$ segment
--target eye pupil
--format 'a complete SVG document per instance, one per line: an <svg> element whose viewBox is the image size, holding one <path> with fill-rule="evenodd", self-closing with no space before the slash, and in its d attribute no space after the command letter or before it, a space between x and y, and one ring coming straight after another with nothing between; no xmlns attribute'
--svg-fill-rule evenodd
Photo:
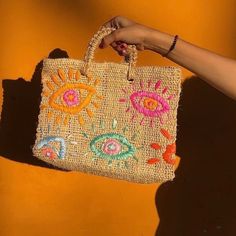
<svg viewBox="0 0 236 236"><path fill-rule="evenodd" d="M79 104L79 96L77 91L72 89L68 89L70 90L66 90L63 95L63 99L67 106L74 106Z"/></svg>
<svg viewBox="0 0 236 236"><path fill-rule="evenodd" d="M154 111L158 105L158 104L157 100L150 98L145 98L143 102L144 107L148 109L149 110Z"/></svg>
<svg viewBox="0 0 236 236"><path fill-rule="evenodd" d="M108 149L110 150L114 150L115 148L114 144L110 144L109 146L108 144Z"/></svg>
<svg viewBox="0 0 236 236"><path fill-rule="evenodd" d="M121 152L122 148L121 144L116 140L114 139L110 139L106 140L103 144L103 151L105 154L112 155L116 155Z"/></svg>

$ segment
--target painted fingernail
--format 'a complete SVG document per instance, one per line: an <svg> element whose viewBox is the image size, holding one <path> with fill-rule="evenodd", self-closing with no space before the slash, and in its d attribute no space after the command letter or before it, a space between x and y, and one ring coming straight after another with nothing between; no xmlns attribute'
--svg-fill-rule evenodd
<svg viewBox="0 0 236 236"><path fill-rule="evenodd" d="M127 45L125 44L121 44L120 47L122 49L127 48Z"/></svg>
<svg viewBox="0 0 236 236"><path fill-rule="evenodd" d="M122 51L122 55L126 55L127 54L126 50L122 50L121 53Z"/></svg>

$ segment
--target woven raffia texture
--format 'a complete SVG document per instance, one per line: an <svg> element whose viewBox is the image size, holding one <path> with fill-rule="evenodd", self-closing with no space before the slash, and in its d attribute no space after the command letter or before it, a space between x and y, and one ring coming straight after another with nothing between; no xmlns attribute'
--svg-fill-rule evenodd
<svg viewBox="0 0 236 236"><path fill-rule="evenodd" d="M174 178L175 151L177 112L179 97L181 89L181 69L177 67L133 67L135 78L132 83L127 80L128 63L90 63L90 76L83 76L80 72L83 67L84 61L69 59L45 59L42 74L43 90L35 144L32 151L36 157L53 165L64 169L73 170L141 183L165 182Z"/></svg>

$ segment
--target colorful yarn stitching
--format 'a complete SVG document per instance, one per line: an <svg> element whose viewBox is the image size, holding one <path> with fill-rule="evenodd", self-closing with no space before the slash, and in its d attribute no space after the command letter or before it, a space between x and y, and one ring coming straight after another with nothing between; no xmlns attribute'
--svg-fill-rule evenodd
<svg viewBox="0 0 236 236"><path fill-rule="evenodd" d="M146 116L153 117L160 116L164 113L170 110L168 103L162 98L162 97L155 93L143 91L139 91L134 93L129 97L133 106L138 112L143 114ZM145 107L136 102L136 99L142 97L152 98L150 99L149 100L150 103L151 99L156 101L156 106L153 111L153 104L152 106L152 110ZM163 106L157 106L157 104L161 104ZM147 102L145 104L147 107ZM153 101L152 103L154 104Z"/></svg>
<svg viewBox="0 0 236 236"><path fill-rule="evenodd" d="M176 150L176 146L175 143L171 143L173 144L168 144L165 149L164 154L163 152L162 156L165 162L169 164L174 165L176 160L174 159L172 159L172 155L175 154ZM172 137L168 131L164 129L162 129L160 130L162 134L165 138L169 140L173 138ZM158 162L159 162L160 159L155 157L156 158L151 158L147 160L147 164L154 164ZM161 148L161 146L157 143L154 143L150 144L150 147L156 150L160 150Z"/></svg>
<svg viewBox="0 0 236 236"><path fill-rule="evenodd" d="M116 155L120 153L122 149L122 147L120 143L115 139L109 139L104 143L103 144L103 148L102 148L104 153L110 155Z"/></svg>
<svg viewBox="0 0 236 236"><path fill-rule="evenodd" d="M100 79L96 78L93 83L93 85L89 85L85 83L78 83L77 81L81 79L80 71L75 71L70 67L67 74L63 69L58 69L58 74L56 75L54 74L50 75L51 81L46 81L47 90L43 91L44 96L48 97L48 104L42 104L46 108L50 107L64 113L68 113L69 115L65 115L65 118L60 115L60 118L55 118L55 123L59 125L61 122L65 125L69 123L71 115L78 115L78 121L81 126L85 125L85 120L79 113L83 111L91 118L94 116L94 111L89 108L90 102L95 109L100 108L100 104L95 100L96 98L100 100L105 98L101 95L97 94L96 86L100 83ZM48 112L48 119L50 119L54 114L51 109ZM92 83L92 76L87 80ZM87 91L87 95L82 91Z"/></svg>
<svg viewBox="0 0 236 236"><path fill-rule="evenodd" d="M131 121L134 122L135 115L133 110L131 108L133 107L135 111L136 111L140 114L143 114L145 118L151 117L149 126L153 128L154 118L158 118L161 124L164 124L163 115L168 113L170 110L170 106L168 102L169 101L175 96L173 94L169 95L167 94L168 88L169 87L165 87L162 91L160 91L158 95L157 91L161 86L161 80L158 80L154 85L152 89L156 91L146 91L149 90L152 86L152 81L148 80L146 86L145 83L141 80L135 85L139 85L140 89L135 87L132 83L131 87L133 91L130 95L126 88L122 88L123 93L129 96L127 97L123 97L118 100L121 103L132 103L126 108L126 112L130 112L133 113L131 117ZM144 125L145 121L143 117L140 122L139 121L140 125ZM164 96L168 96L165 99ZM163 94L164 95L159 95L159 94Z"/></svg>
<svg viewBox="0 0 236 236"><path fill-rule="evenodd" d="M58 110L60 110L67 113L74 114L79 113L84 107L88 106L92 98L96 91L95 89L87 85L80 83L76 84L66 84L55 92L49 99L49 105ZM70 93L68 92L75 89L83 89L88 91L89 93L83 101L77 106L65 106L57 103L57 98L61 96L61 94ZM68 103L68 100L67 101Z"/></svg>
<svg viewBox="0 0 236 236"><path fill-rule="evenodd" d="M90 143L90 150L96 154L96 156L106 159L115 160L127 159L129 157L133 156L136 150L134 146L131 144L129 142L125 137L119 134L115 133L108 133L97 136ZM107 145L109 144L113 144L114 151L107 151ZM96 146L97 142L102 142L102 149L99 150ZM118 146L122 144L125 145L128 150L126 151L121 151L125 148Z"/></svg>
<svg viewBox="0 0 236 236"><path fill-rule="evenodd" d="M169 164L174 165L176 161L176 159L173 159L171 158L174 153L175 155L176 149L176 144L174 143L167 145L165 152L162 155L164 160Z"/></svg>
<svg viewBox="0 0 236 236"><path fill-rule="evenodd" d="M70 90L65 91L63 95L63 99L65 102L67 106L74 106L78 104L79 103L78 92L72 89L68 89Z"/></svg>
<svg viewBox="0 0 236 236"><path fill-rule="evenodd" d="M37 149L45 148L48 147L46 148L51 148L51 151L54 151L54 148L48 143L53 142L59 142L60 146L59 151L60 152L56 153L59 158L62 159L65 157L66 151L66 147L65 140L63 138L54 136L49 136L47 137L46 137L39 141L36 146ZM44 154L46 151L43 150Z"/></svg>

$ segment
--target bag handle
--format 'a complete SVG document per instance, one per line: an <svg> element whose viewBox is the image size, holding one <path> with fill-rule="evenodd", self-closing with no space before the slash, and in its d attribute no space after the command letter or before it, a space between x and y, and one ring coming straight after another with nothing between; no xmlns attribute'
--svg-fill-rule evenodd
<svg viewBox="0 0 236 236"><path fill-rule="evenodd" d="M92 38L89 43L87 50L84 57L84 65L81 70L81 74L87 76L89 75L89 70L92 62L94 58L94 54L96 49L100 43L103 38L113 32L117 28L103 27L92 37ZM127 78L129 81L133 81L132 68L133 67L136 65L137 57L137 50L135 45L129 45L128 48L128 54L129 55L125 56L125 61L129 63L127 74Z"/></svg>

